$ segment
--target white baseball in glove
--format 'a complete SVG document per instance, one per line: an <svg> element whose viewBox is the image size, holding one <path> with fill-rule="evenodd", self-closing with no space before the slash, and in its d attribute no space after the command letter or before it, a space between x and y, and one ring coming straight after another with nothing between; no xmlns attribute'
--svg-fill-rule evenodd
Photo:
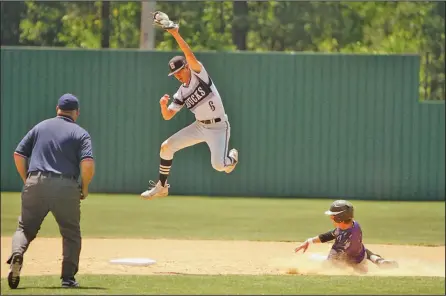
<svg viewBox="0 0 446 296"><path fill-rule="evenodd" d="M153 21L154 25L156 25L162 28L163 29L167 29L178 28L178 24L175 23L169 19L168 15L160 11L157 11L153 13Z"/></svg>

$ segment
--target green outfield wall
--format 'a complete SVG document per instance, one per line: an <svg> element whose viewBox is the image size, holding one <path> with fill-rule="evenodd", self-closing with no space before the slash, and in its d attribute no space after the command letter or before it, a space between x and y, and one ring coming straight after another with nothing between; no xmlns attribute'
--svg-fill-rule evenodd
<svg viewBox="0 0 446 296"><path fill-rule="evenodd" d="M177 152L171 172L171 194L221 196L322 197L334 198L390 200L445 200L445 103L419 103L418 96L420 57L414 55L362 55L295 53L203 53L196 54L206 67L223 98L232 128L230 146L239 149L240 161L235 171L229 175L212 170L209 149L205 143ZM96 50L17 48L2 47L1 52L1 185L3 191L21 191L21 181L14 165L12 155L17 144L29 129L38 122L54 115L58 97L65 92L76 94L81 102L80 125L87 129L92 137L98 171L91 186L91 192L128 193L137 194L146 189L149 179L158 179L159 145L173 133L192 122L195 117L185 108L172 120L164 121L160 115L159 98L166 93L173 94L180 84L168 75L167 61L177 52L154 52L134 50Z"/></svg>

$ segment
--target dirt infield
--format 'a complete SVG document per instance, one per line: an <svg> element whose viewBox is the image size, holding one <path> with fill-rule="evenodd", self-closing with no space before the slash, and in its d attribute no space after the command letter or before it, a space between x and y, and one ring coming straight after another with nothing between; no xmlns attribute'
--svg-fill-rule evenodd
<svg viewBox="0 0 446 296"><path fill-rule="evenodd" d="M331 270L323 269L320 262L311 259L311 254L326 254L330 246L326 244L322 245L312 245L304 255L294 253L295 243L238 241L175 240L165 239L150 240L146 239L84 239L79 274L215 274L250 274L254 275L267 274L285 274L289 273L308 274L350 274L350 271ZM401 264L399 269L386 271L378 270L373 264L369 264L369 275L396 276L445 276L445 247L428 247L385 245L367 245L371 250L385 257L397 260ZM60 274L61 262L62 242L60 238L37 238L32 244L26 254L22 275L56 275ZM108 260L126 257L141 257L154 259L158 263L145 267L135 267L110 264ZM11 237L1 237L1 277L7 276L8 267L5 263L10 252L11 244Z"/></svg>

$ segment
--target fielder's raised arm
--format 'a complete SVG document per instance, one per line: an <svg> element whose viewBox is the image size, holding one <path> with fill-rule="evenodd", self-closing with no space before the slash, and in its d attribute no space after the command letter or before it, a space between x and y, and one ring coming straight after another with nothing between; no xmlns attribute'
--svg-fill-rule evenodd
<svg viewBox="0 0 446 296"><path fill-rule="evenodd" d="M184 53L186 59L189 66L194 72L199 73L201 72L202 67L189 46L185 40L182 37L179 32L178 28L174 28L166 30L168 32L174 37L183 53Z"/></svg>

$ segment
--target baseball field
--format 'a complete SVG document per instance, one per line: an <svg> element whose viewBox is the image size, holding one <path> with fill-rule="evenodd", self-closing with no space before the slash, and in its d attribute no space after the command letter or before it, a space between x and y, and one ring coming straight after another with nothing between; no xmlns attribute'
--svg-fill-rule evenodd
<svg viewBox="0 0 446 296"><path fill-rule="evenodd" d="M9 266L5 263L11 251L11 237L15 230L20 209L20 193L1 193L1 294L177 294L383 294L445 294L445 215L444 202L409 202L353 201L356 218L363 227L365 245L385 258L397 260L401 267L394 270L380 270L371 264L369 274L364 276L357 275L348 270L324 270L320 261L314 260L314 256L328 253L330 244L312 245L305 254L294 254L294 248L302 241L332 228L331 222L323 213L333 200L321 199L215 198L175 196L149 201L140 200L138 195L107 195L91 194L82 204L81 226L83 239L80 268L77 278L81 285L80 289L61 290L59 276L61 265L62 244L57 225L52 215L48 215L38 235L26 253L19 290L10 290L6 280ZM142 267L110 264L109 260L128 257L156 259L156 264Z"/></svg>

